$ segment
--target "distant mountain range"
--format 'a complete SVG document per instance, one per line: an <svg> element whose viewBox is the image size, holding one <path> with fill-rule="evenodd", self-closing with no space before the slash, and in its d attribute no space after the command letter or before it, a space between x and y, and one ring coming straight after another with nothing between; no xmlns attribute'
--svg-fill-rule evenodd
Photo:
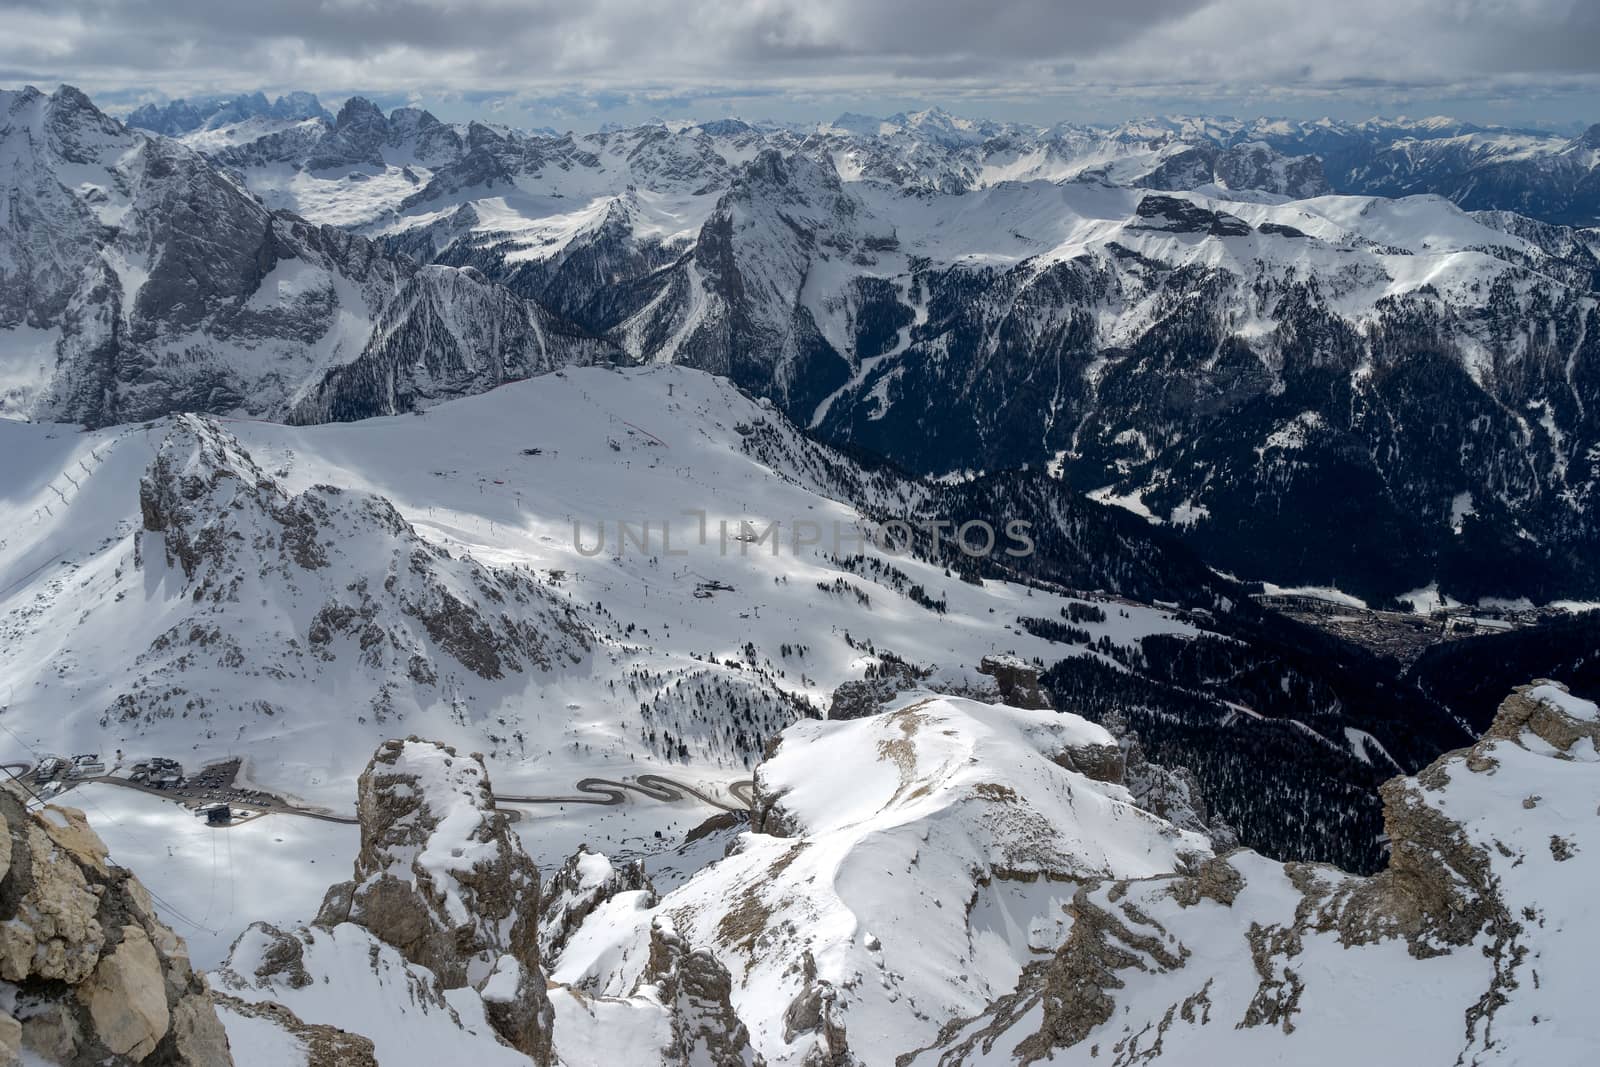
<svg viewBox="0 0 1600 1067"><path fill-rule="evenodd" d="M69 90L5 94L3 136L14 205L4 227L6 411L99 425L190 409L316 421L404 411L574 362L676 362L724 375L823 437L931 474L1030 466L1168 525L1223 571L1290 584L1334 585L1377 602L1405 595L1550 599L1600 596L1600 336L1598 231L1551 220L1594 221L1597 134L1568 139L1443 122L1304 123L1191 119L1047 128L968 121L937 111L794 128L725 120L553 137L349 99L332 119L310 98L244 97L216 107L179 140L137 134Z"/></svg>
<svg viewBox="0 0 1600 1067"><path fill-rule="evenodd" d="M147 103L133 110L123 119L128 126L170 136L175 136L242 122L254 118L284 120L331 119L332 115L324 109L314 93L294 92L270 100L260 91L251 94L197 98L192 100L180 99L161 104Z"/></svg>

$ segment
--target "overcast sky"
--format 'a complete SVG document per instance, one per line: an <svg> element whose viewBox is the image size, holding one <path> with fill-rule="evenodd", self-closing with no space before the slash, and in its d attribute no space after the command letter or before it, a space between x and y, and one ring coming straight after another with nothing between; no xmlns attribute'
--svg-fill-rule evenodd
<svg viewBox="0 0 1600 1067"><path fill-rule="evenodd" d="M509 123L579 129L652 117L820 119L848 110L880 115L934 105L973 116L1035 121L1118 119L1161 111L1352 117L1445 113L1472 120L1562 126L1600 122L1600 0L746 0L0 0L0 85L73 83L107 105L248 90L312 89L331 104L357 91L385 103L422 102L447 119L488 114Z"/></svg>

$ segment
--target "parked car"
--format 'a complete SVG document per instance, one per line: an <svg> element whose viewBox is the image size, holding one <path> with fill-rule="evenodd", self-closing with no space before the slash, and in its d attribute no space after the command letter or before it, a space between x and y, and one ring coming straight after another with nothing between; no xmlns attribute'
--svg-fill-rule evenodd
<svg viewBox="0 0 1600 1067"><path fill-rule="evenodd" d="M177 761L160 757L154 757L148 760L135 762L130 769L129 779L134 782L148 785L154 788L168 788L184 783L183 768Z"/></svg>

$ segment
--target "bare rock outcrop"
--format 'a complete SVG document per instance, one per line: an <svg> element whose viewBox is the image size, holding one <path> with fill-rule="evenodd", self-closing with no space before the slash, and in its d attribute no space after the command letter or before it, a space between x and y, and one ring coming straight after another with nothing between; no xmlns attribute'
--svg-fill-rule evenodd
<svg viewBox="0 0 1600 1067"><path fill-rule="evenodd" d="M1239 845L1238 831L1212 811L1205 800L1199 780L1188 767L1155 764L1149 760L1141 739L1120 714L1112 713L1101 722L1117 739L1122 754L1123 770L1121 781L1129 790L1138 805L1179 827L1208 835L1219 854Z"/></svg>
<svg viewBox="0 0 1600 1067"><path fill-rule="evenodd" d="M709 951L692 949L665 918L657 917L651 928L648 960L635 994L648 993L668 1010L671 1027L671 1044L661 1052L666 1067L762 1067L764 1060L751 1049L749 1031L731 1006L732 982L729 972Z"/></svg>
<svg viewBox="0 0 1600 1067"><path fill-rule="evenodd" d="M207 983L191 969L185 942L160 921L149 894L131 873L108 862L106 849L78 810L51 806L31 813L9 786L0 790L0 837L10 847L0 850L0 1005L0 1062L112 1065L146 1064L167 1067L227 1067L234 1062Z"/></svg>
<svg viewBox="0 0 1600 1067"><path fill-rule="evenodd" d="M540 900L539 915L539 945L543 958L552 959L558 955L571 936L594 911L607 901L624 892L643 892L648 894L646 907L653 907L656 902L656 892L645 870L643 861L638 859L619 865L582 845L545 884Z"/></svg>
<svg viewBox="0 0 1600 1067"><path fill-rule="evenodd" d="M831 720L857 719L878 713L900 693L916 689L923 685L932 672L904 661L890 654L883 654L879 663L869 665L862 679L843 682L834 690L827 717Z"/></svg>
<svg viewBox="0 0 1600 1067"><path fill-rule="evenodd" d="M1052 703L1041 683L1041 669L1015 657L1006 655L991 655L983 657L978 668L979 673L992 677L998 687L1001 702L1014 707L1033 710L1051 709Z"/></svg>
<svg viewBox="0 0 1600 1067"><path fill-rule="evenodd" d="M846 1029L834 1008L838 993L832 983L818 977L815 959L808 949L799 962L802 979L801 989L788 1005L784 1014L784 1039L789 1045L809 1037L811 1044L803 1062L805 1067L857 1067L859 1062L850 1051Z"/></svg>
<svg viewBox="0 0 1600 1067"><path fill-rule="evenodd" d="M1235 1046L1242 1057L1289 1057L1299 1062L1357 1062L1380 1050L1399 1059L1395 1034L1413 1042L1433 1039L1437 1062L1508 1062L1533 1057L1528 1019L1555 1049L1586 1043L1590 1017L1581 987L1551 988L1549 975L1593 957L1596 934L1571 908L1584 906L1600 750L1600 708L1550 681L1517 687L1477 744L1441 756L1415 777L1392 779L1381 788L1391 862L1372 877L1353 876L1326 865L1274 862L1243 849L1206 859L1177 874L1085 884L1072 899L1072 932L1050 960L1027 966L1014 992L995 1001L981 1017L951 1022L931 1047L900 1057L902 1064L960 1065L980 1051L1004 1045L1016 1062L1090 1062L1107 1053L1112 1063L1187 1062L1224 1056L1219 1031L1272 1032ZM1339 997L1361 987L1364 1030L1336 1048L1310 1047L1295 1035L1304 1029L1325 1034L1344 1010ZM1417 982L1429 983L1427 998L1407 996Z"/></svg>
<svg viewBox="0 0 1600 1067"><path fill-rule="evenodd" d="M374 937L394 947L408 961L430 969L446 989L470 986L482 995L489 1022L504 1041L543 1064L549 1062L552 1014L539 961L538 931L539 873L496 807L481 758L415 738L385 742L360 778L357 798L362 837L353 879L329 889L316 923L329 927L348 921L366 928Z"/></svg>
<svg viewBox="0 0 1600 1067"><path fill-rule="evenodd" d="M217 994L217 1001L226 1009L246 1018L259 1020L275 1027L291 1037L304 1053L307 1067L378 1067L373 1042L369 1038L324 1024L307 1024L286 1006L273 1001L252 1002L225 994Z"/></svg>
<svg viewBox="0 0 1600 1067"><path fill-rule="evenodd" d="M944 670L920 667L886 651L880 653L880 662L869 665L862 679L844 682L835 688L828 715L829 720L854 719L876 714L902 694L918 689L1031 710L1045 710L1053 706L1041 682L1041 670L1034 665L1010 655L985 655L976 668L960 667Z"/></svg>

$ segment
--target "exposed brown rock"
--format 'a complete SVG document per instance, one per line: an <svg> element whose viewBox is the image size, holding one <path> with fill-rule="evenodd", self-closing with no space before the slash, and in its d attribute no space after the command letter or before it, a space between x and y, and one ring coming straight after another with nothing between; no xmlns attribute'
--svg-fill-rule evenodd
<svg viewBox="0 0 1600 1067"><path fill-rule="evenodd" d="M804 1067L857 1067L858 1061L850 1050L845 1025L834 1015L837 992L831 983L819 978L814 957L808 949L801 958L802 987L786 1008L784 1018L784 1036L786 1043L793 1044L801 1040L808 1040L810 1045L803 1061Z"/></svg>
<svg viewBox="0 0 1600 1067"><path fill-rule="evenodd" d="M430 969L447 989L473 985L477 990L515 988L515 995L485 996L485 1011L501 1039L542 1064L551 1061L550 1030L553 1018L539 961L538 931L539 875L502 813L496 809L482 758L414 738L384 742L358 781L358 802L362 838L352 881L330 887L318 918L319 925L354 922L399 951L407 961Z"/></svg>
<svg viewBox="0 0 1600 1067"><path fill-rule="evenodd" d="M709 951L692 949L665 920L658 918L652 926L648 960L637 991L652 987L655 996L669 1011L672 1023L672 1044L662 1051L664 1063L676 1067L759 1067L765 1062L751 1050L749 1032L731 1006L732 981L728 971Z"/></svg>
<svg viewBox="0 0 1600 1067"><path fill-rule="evenodd" d="M1465 1007L1466 1039L1488 1043L1494 1014L1518 983L1517 968L1527 952L1516 910L1503 898L1492 855L1439 807L1433 795L1462 776L1498 773L1497 746L1539 740L1536 750L1561 760L1584 737L1600 742L1600 723L1570 714L1554 703L1531 695L1536 684L1517 688L1503 703L1492 726L1474 746L1443 755L1414 778L1395 778L1381 787L1391 854L1388 868L1372 877L1353 876L1324 865L1289 863L1280 870L1301 895L1290 922L1265 923L1239 915L1240 932L1259 983L1236 1027L1275 1027L1292 1034L1307 982L1296 962L1309 936L1332 934L1348 948L1391 939L1403 941L1413 957L1426 958L1462 951L1490 960L1490 981L1477 1001ZM1027 966L1015 992L996 1001L980 1020L953 1020L930 1048L900 1058L954 1067L1006 1035L1018 1063L1027 1064L1083 1042L1118 1015L1117 992L1138 979L1134 972L1194 966L1188 949L1130 901L1148 898L1156 882L1184 909L1207 901L1233 909L1246 882L1234 860L1249 854L1238 851L1203 861L1189 873L1087 886L1078 891L1070 908L1074 924L1066 942L1050 961ZM1142 1062L1159 1054L1175 1016L1188 1022L1212 1016L1209 974L1203 988L1137 1033L1118 1039L1111 1051L1116 1062ZM1040 1025L1030 1033L1013 1029L1033 1009L1042 1007ZM1572 845L1558 836L1549 842L1552 860L1563 861ZM1535 808L1519 796L1510 802Z"/></svg>
<svg viewBox="0 0 1600 1067"><path fill-rule="evenodd" d="M325 1025L305 1023L287 1007L274 1001L251 1002L220 993L216 995L217 1003L240 1015L265 1021L282 1029L297 1041L307 1054L307 1067L378 1067L374 1045L370 1038Z"/></svg>
<svg viewBox="0 0 1600 1067"><path fill-rule="evenodd" d="M1074 771L1094 780L1116 784L1122 783L1125 771L1124 757L1121 748L1115 744L1083 745L1063 749L1052 757L1053 762L1067 770Z"/></svg>
<svg viewBox="0 0 1600 1067"><path fill-rule="evenodd" d="M232 1058L206 982L192 971L184 941L159 920L149 894L129 872L106 863L106 848L77 810L53 807L30 813L9 786L0 789L0 852L0 982L10 995L14 1013L0 1014L0 1063L14 1062L25 1048L38 1062L113 1067L143 1063L174 1067L230 1067Z"/></svg>
<svg viewBox="0 0 1600 1067"><path fill-rule="evenodd" d="M1040 1031L1017 1047L1020 1062L1027 1063L1048 1055L1049 1048L1077 1044L1095 1027L1109 1019L1114 1008L1114 992L1126 983L1116 972L1123 970L1146 970L1145 955L1165 970L1183 966L1189 952L1180 945L1174 952L1162 936L1164 932L1152 922L1141 930L1136 916L1114 913L1093 903L1085 890L1079 890L1068 910L1074 920L1071 933L1052 964L1045 970L1042 994L1044 1013Z"/></svg>
<svg viewBox="0 0 1600 1067"><path fill-rule="evenodd" d="M1532 691L1542 686L1552 686L1564 693L1569 690L1561 683L1541 679L1527 685L1517 687L1500 706L1493 721L1483 737L1484 741L1501 739L1519 742L1524 732L1530 732L1558 750L1561 758L1571 758L1566 755L1578 740L1587 737L1600 749L1600 722L1580 720L1566 714L1553 705L1532 696ZM1474 749L1483 748L1481 741Z"/></svg>
<svg viewBox="0 0 1600 1067"><path fill-rule="evenodd" d="M1040 681L1040 669L1012 656L984 656L979 665L978 672L995 678L1002 703L1013 707L1036 710L1048 710L1053 706Z"/></svg>

